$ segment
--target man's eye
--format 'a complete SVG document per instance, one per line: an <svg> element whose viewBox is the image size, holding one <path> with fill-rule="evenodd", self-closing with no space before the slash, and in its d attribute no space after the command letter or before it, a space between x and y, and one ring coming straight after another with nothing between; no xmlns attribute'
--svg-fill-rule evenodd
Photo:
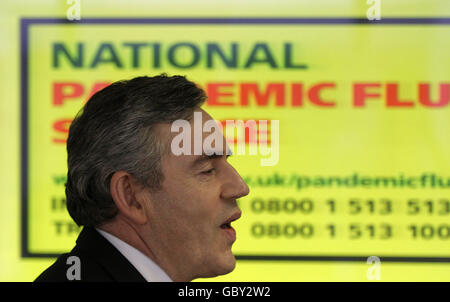
<svg viewBox="0 0 450 302"><path fill-rule="evenodd" d="M208 170L202 172L202 174L207 174L205 175L212 174L215 170L215 168L212 168Z"/></svg>

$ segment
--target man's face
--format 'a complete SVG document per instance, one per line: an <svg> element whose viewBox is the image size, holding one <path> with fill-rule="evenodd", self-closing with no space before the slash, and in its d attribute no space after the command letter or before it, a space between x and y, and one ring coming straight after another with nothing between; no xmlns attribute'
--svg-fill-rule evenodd
<svg viewBox="0 0 450 302"><path fill-rule="evenodd" d="M230 220L238 219L241 213L235 200L249 194L249 188L237 172L227 161L227 146L225 138L221 135L223 142L223 147L220 151L213 143L214 150L221 154L212 156L200 155L174 155L171 151L162 158L162 170L164 177L161 191L149 193L146 211L149 219L148 234L148 242L155 255L156 261L170 274L189 279L221 275L231 272L235 266L235 259L231 250L232 245L235 240L235 232L229 225ZM171 140L179 133L172 133L169 125L163 125L160 130L170 147ZM190 120L192 144L192 151L194 147L194 136L199 134L203 142L211 132L193 133L199 129L194 129L194 121ZM202 125L212 119L205 111L198 109L202 117Z"/></svg>

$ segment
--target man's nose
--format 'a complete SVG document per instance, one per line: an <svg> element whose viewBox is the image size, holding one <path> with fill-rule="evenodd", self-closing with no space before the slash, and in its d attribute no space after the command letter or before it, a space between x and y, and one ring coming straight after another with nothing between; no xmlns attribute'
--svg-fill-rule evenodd
<svg viewBox="0 0 450 302"><path fill-rule="evenodd" d="M225 181L224 185L222 187L221 197L225 199L235 199L243 197L249 194L249 188L248 186L236 170L230 165L228 165L228 170L226 175L224 175Z"/></svg>

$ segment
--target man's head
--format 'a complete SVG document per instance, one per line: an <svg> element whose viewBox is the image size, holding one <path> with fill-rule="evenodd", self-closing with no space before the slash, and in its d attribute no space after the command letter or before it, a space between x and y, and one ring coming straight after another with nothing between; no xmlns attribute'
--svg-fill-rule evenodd
<svg viewBox="0 0 450 302"><path fill-rule="evenodd" d="M217 150L214 156L184 155L175 156L170 150L171 142L175 135L171 130L171 123L182 118L193 124L194 112L201 112L203 122L213 119L201 108L206 98L204 92L193 83L180 76L161 75L154 77L142 77L115 83L97 93L90 99L71 125L67 146L68 154L68 177L66 186L67 206L70 214L77 224L94 227L105 227L152 258L175 280L189 280L228 273L234 268L235 260L230 248L234 241L232 231L223 224L241 215L235 200L248 194L248 187L227 160L226 150Z"/></svg>

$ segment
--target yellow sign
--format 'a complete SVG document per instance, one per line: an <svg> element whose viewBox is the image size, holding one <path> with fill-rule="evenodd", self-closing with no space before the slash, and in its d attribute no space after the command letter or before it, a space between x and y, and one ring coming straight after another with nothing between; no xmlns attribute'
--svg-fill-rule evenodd
<svg viewBox="0 0 450 302"><path fill-rule="evenodd" d="M79 230L65 210L66 141L69 124L89 96L111 82L140 75L183 74L203 87L209 96L205 109L217 120L279 120L279 157L275 166L260 166L261 155L234 156L232 162L251 188L250 195L238 201L244 216L236 222L237 236L234 252L240 260L305 261L364 261L373 255L386 262L450 262L450 188L449 159L450 61L448 56L450 28L449 19L390 18L373 25L363 19L325 18L85 18L77 22L46 18L21 19L21 137L22 171L22 256L27 257L52 257L71 248Z"/></svg>

